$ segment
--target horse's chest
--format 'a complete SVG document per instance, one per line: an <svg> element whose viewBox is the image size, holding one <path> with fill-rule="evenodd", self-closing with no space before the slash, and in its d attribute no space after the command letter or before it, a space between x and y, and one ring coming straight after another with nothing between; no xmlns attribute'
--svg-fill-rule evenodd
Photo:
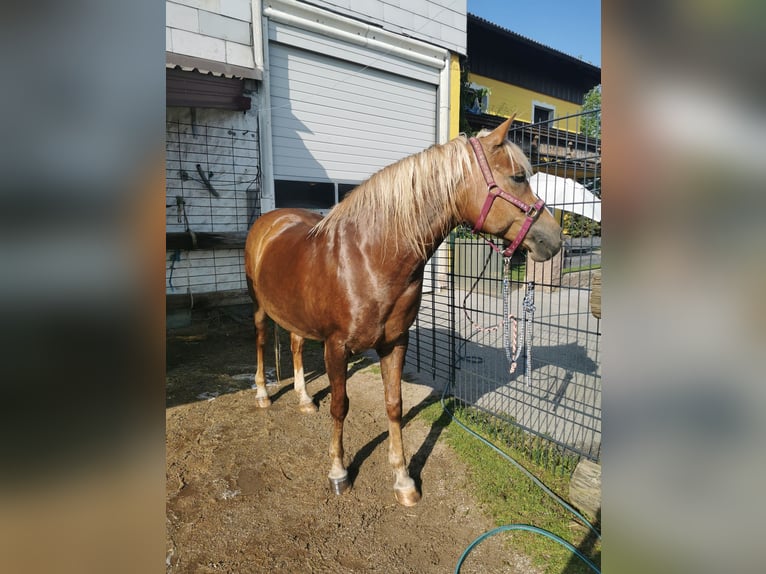
<svg viewBox="0 0 766 574"><path fill-rule="evenodd" d="M414 321L419 309L421 284L417 283L411 285L400 293L390 294L388 298L368 301L368 303L357 306L349 334L350 339L355 340L355 346L362 346L372 347L382 342L392 342L397 340L403 333L407 331Z"/></svg>

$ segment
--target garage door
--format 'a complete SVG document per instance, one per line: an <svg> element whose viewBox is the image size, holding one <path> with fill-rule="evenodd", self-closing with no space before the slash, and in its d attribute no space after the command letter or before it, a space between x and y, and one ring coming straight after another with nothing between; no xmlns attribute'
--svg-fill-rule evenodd
<svg viewBox="0 0 766 574"><path fill-rule="evenodd" d="M437 86L431 83L293 46L272 42L269 49L271 92L272 143L275 180L290 180L359 183L378 170L406 156L423 149L436 142Z"/></svg>

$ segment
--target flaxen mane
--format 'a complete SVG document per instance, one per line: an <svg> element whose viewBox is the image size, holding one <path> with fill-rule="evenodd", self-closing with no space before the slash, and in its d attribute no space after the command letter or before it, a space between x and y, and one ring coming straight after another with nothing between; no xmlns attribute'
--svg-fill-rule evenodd
<svg viewBox="0 0 766 574"><path fill-rule="evenodd" d="M406 247L425 257L428 239L432 237L435 223L446 235L452 221L458 218L457 193L460 184L471 171L471 150L465 137L461 136L445 144L433 146L384 168L362 183L313 228L311 233L316 235L333 233L349 222L382 232L384 245L391 246L396 251L401 247ZM507 141L506 146L512 162L520 163L527 173L531 175L531 168L528 161L519 148ZM431 213L432 217L423 217L423 213Z"/></svg>

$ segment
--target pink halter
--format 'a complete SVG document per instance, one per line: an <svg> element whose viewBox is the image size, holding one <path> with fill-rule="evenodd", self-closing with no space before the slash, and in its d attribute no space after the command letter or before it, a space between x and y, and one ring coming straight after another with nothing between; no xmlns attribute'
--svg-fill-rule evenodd
<svg viewBox="0 0 766 574"><path fill-rule="evenodd" d="M499 197L507 201L520 209L525 213L526 217L519 232L512 242L506 249L501 251L494 243L489 242L491 246L496 252L501 253L504 257L509 258L523 241L531 226L539 215L544 205L544 201L540 199L531 206L506 192L496 184L482 147L477 138L470 138L469 140L487 184L488 194L478 218L473 228L474 233L479 233L488 215L494 200Z"/></svg>

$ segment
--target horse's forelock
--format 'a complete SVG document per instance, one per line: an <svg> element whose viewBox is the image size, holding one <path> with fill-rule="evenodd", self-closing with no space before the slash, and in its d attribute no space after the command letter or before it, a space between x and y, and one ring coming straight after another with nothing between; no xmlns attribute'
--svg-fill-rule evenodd
<svg viewBox="0 0 766 574"><path fill-rule="evenodd" d="M521 166L528 177L532 175L533 171L529 160L520 147L516 144L507 139L504 142L504 147L509 157L512 164ZM476 137L480 138L488 135L493 132L486 128L479 131Z"/></svg>

